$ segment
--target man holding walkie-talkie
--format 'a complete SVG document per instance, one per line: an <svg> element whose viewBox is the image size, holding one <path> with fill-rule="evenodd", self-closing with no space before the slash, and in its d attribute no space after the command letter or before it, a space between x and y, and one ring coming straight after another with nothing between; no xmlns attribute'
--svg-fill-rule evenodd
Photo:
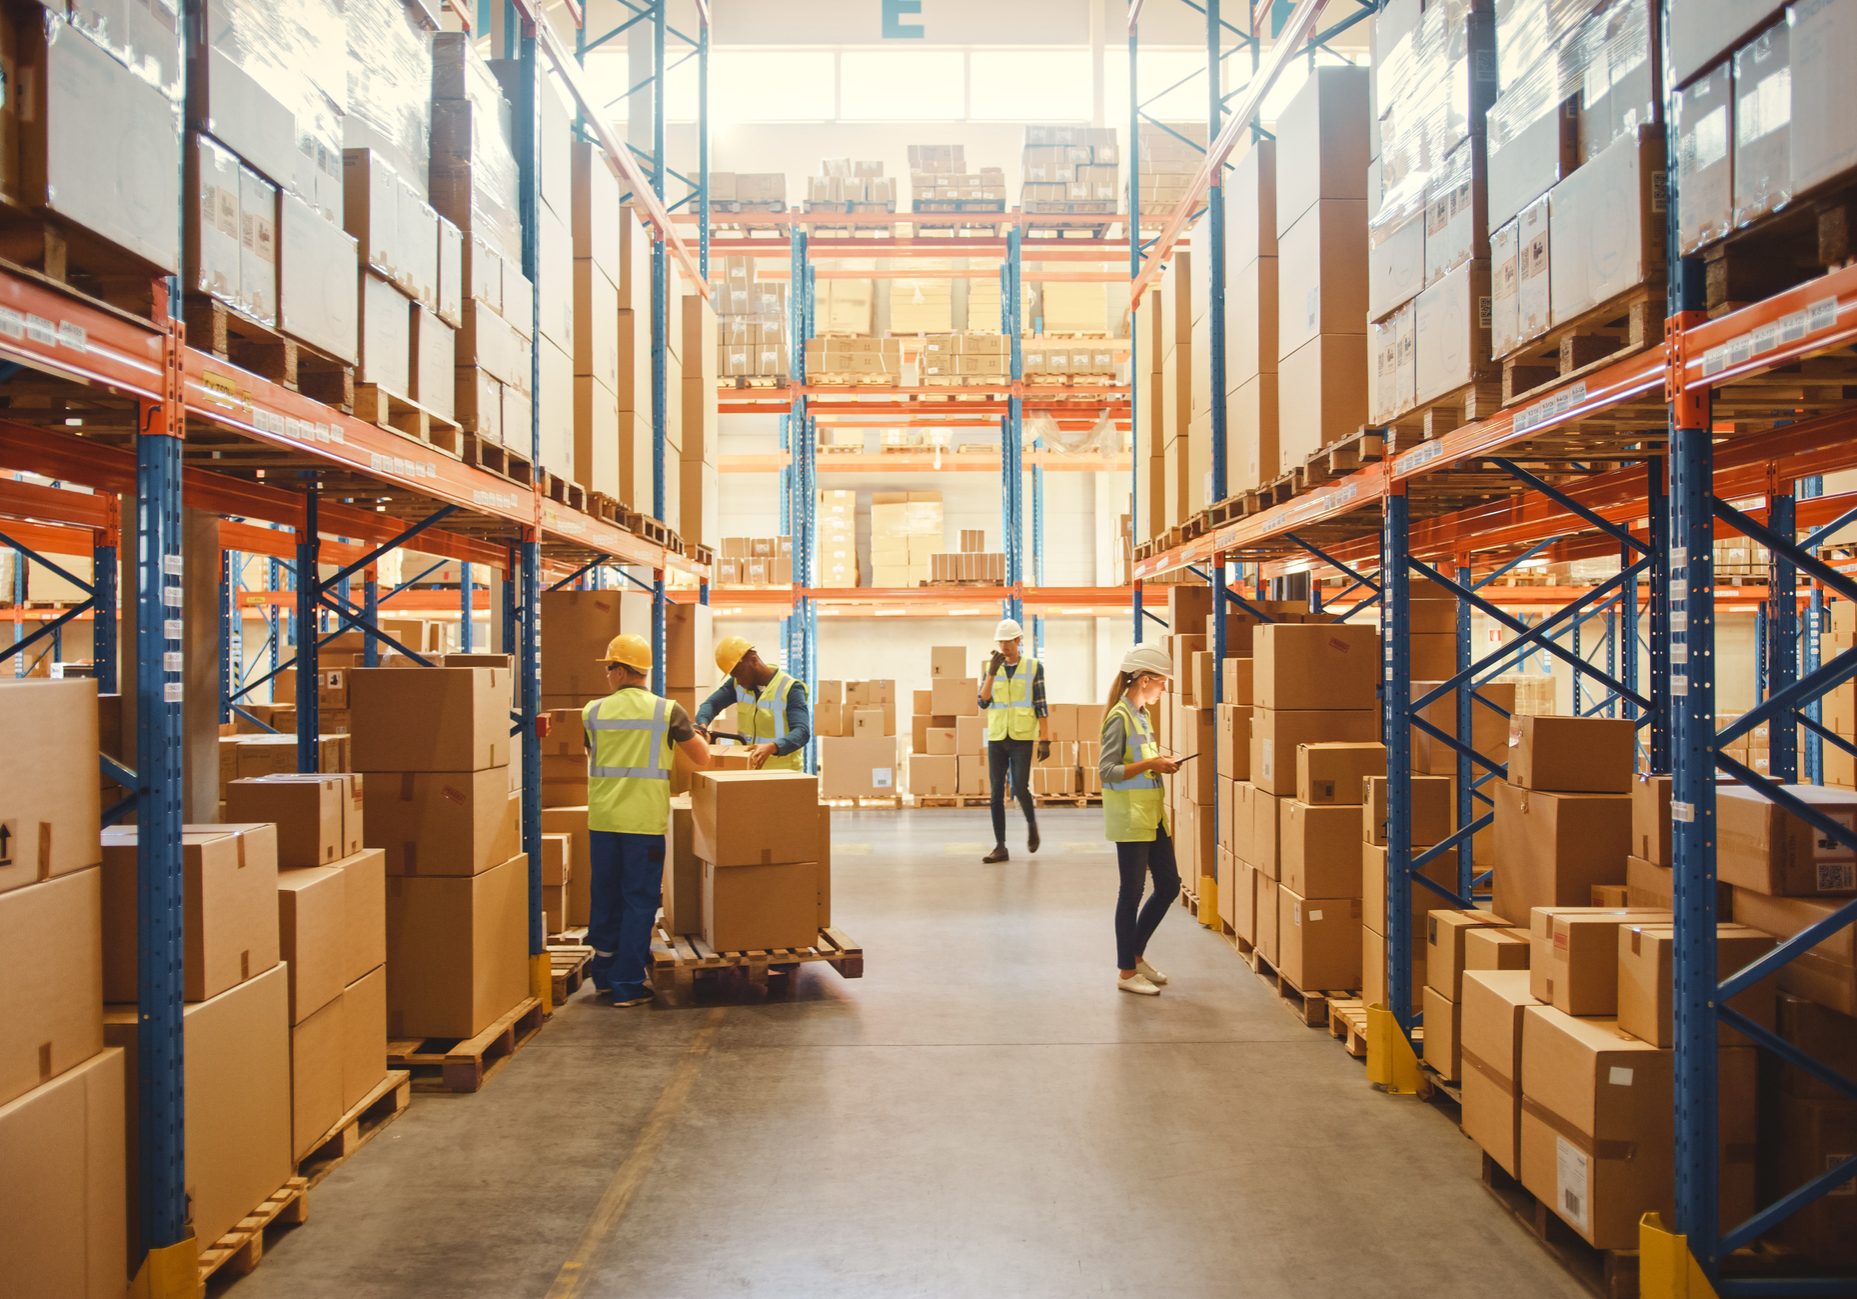
<svg viewBox="0 0 1857 1299"><path fill-rule="evenodd" d="M1043 666L1037 659L1022 654L1023 628L1009 617L998 622L994 635L996 646L981 683L978 701L987 718L991 812L996 845L982 860L989 864L1007 861L1005 805L1006 784L1009 773L1028 825L1028 850L1037 853L1040 843L1030 782L1035 741L1039 760L1049 757L1051 741Z"/></svg>

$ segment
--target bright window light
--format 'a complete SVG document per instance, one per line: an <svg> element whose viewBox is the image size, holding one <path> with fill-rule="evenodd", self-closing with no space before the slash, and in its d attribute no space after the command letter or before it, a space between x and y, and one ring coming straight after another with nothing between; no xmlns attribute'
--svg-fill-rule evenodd
<svg viewBox="0 0 1857 1299"><path fill-rule="evenodd" d="M1012 122L1088 122L1093 114L1090 53L1082 48L1049 50L974 50L970 56L970 112L973 120ZM1109 120L1117 120L1111 100Z"/></svg>
<svg viewBox="0 0 1857 1299"><path fill-rule="evenodd" d="M965 118L965 59L960 51L910 50L846 50L840 57L839 118L845 121L953 121ZM795 76L790 70L782 75Z"/></svg>
<svg viewBox="0 0 1857 1299"><path fill-rule="evenodd" d="M805 50L756 51L720 49L711 54L710 85L712 128L741 124L831 120L835 114L833 56L829 51Z"/></svg>
<svg viewBox="0 0 1857 1299"><path fill-rule="evenodd" d="M1142 48L1139 55L1137 86L1146 114L1167 122L1205 122L1209 110L1204 72L1207 57L1203 51ZM1109 121L1127 121L1129 92L1127 55L1111 50L1104 59L1105 114ZM1227 63L1246 57L1235 53Z"/></svg>

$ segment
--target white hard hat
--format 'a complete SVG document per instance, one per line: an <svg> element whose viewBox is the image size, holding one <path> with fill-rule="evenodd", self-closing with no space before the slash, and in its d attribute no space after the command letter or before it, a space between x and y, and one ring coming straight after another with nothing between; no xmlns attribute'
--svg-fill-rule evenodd
<svg viewBox="0 0 1857 1299"><path fill-rule="evenodd" d="M1130 649L1121 662L1120 671L1125 674L1151 673L1171 679L1173 662L1167 652L1159 648L1145 645L1136 645Z"/></svg>
<svg viewBox="0 0 1857 1299"><path fill-rule="evenodd" d="M1013 640L1022 639L1024 634L1021 625L1015 620L1011 618L1003 618L996 626L993 639L997 642L1004 642Z"/></svg>

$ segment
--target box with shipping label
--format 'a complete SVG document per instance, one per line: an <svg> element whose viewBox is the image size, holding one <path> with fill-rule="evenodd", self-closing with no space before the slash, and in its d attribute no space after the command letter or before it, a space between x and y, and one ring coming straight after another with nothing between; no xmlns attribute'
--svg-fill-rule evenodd
<svg viewBox="0 0 1857 1299"><path fill-rule="evenodd" d="M1364 781L1371 776L1384 777L1386 769L1386 748L1378 743L1319 743L1300 745L1297 752L1297 797L1301 802L1317 805L1359 806L1364 795Z"/></svg>
<svg viewBox="0 0 1857 1299"><path fill-rule="evenodd" d="M819 794L828 798L890 797L900 793L897 767L898 757L898 738L892 735L867 734L821 738L820 744Z"/></svg>
<svg viewBox="0 0 1857 1299"><path fill-rule="evenodd" d="M1296 800L1282 802L1278 856L1280 880L1285 887L1305 897L1328 898L1356 898L1362 885L1361 845L1355 808L1315 805Z"/></svg>
<svg viewBox="0 0 1857 1299"><path fill-rule="evenodd" d="M1722 883L1779 896L1817 896L1857 894L1857 852L1835 837L1752 790L1736 786L1720 786L1716 798L1717 876ZM1787 792L1847 831L1857 831L1857 791L1794 784L1784 786Z"/></svg>
<svg viewBox="0 0 1857 1299"><path fill-rule="evenodd" d="M1305 898L1286 885L1277 889L1279 967L1285 978L1301 989L1355 988L1360 983L1362 957L1361 900L1349 898Z"/></svg>

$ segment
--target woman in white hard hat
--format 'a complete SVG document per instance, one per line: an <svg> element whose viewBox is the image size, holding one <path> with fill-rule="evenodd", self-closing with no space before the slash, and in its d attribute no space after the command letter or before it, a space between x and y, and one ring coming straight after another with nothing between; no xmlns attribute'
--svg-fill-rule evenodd
<svg viewBox="0 0 1857 1299"><path fill-rule="evenodd" d="M997 624L994 634L996 645L977 696L987 723L991 815L996 844L982 860L988 864L1007 861L1005 802L1008 776L1027 820L1027 851L1035 854L1041 845L1029 781L1035 741L1040 760L1049 756L1050 730L1042 664L1035 658L1022 654L1023 630L1017 621L1007 617Z"/></svg>
<svg viewBox="0 0 1857 1299"><path fill-rule="evenodd" d="M1119 989L1139 995L1156 995L1169 980L1145 959L1145 949L1161 920L1179 896L1181 882L1176 863L1161 776L1176 772L1179 762L1161 755L1148 709L1160 699L1173 670L1169 655L1157 648L1137 645L1125 655L1110 689L1101 736L1100 768L1107 838L1116 844L1121 881L1114 916ZM1154 889L1143 905L1144 882L1151 875Z"/></svg>

